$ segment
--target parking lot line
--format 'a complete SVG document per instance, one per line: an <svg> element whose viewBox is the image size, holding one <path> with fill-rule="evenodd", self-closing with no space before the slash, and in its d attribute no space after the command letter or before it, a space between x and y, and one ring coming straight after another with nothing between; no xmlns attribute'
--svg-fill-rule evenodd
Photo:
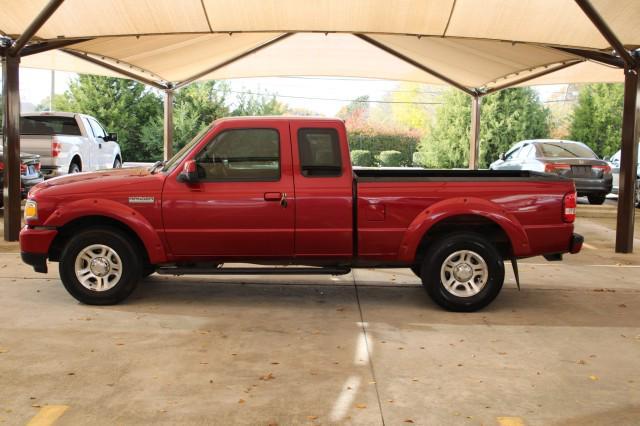
<svg viewBox="0 0 640 426"><path fill-rule="evenodd" d="M53 425L55 421L59 419L66 411L70 407L65 405L47 405L40 408L39 412L27 423L27 426L46 426Z"/></svg>
<svg viewBox="0 0 640 426"><path fill-rule="evenodd" d="M524 422L523 421L520 417L498 417L497 420L499 425L502 426L525 426Z"/></svg>

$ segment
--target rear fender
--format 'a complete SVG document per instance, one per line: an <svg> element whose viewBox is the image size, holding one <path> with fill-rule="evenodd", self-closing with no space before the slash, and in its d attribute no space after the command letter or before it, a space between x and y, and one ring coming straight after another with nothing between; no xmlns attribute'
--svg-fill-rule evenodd
<svg viewBox="0 0 640 426"><path fill-rule="evenodd" d="M518 220L511 214L496 204L481 198L469 197L460 197L444 200L436 203L418 214L409 226L402 241L399 252L399 260L406 262L413 262L419 245L428 231L435 225L445 219L465 215L474 215L483 217L499 225L509 238L513 251L516 256L527 254L530 250L528 238L524 229Z"/></svg>
<svg viewBox="0 0 640 426"><path fill-rule="evenodd" d="M49 227L54 227L59 228L76 219L89 216L104 216L118 221L127 226L136 233L144 245L148 254L149 260L152 264L162 263L167 261L167 254L160 238L156 231L143 215L126 205L110 200L95 198L89 198L75 201L63 205L52 213L43 225Z"/></svg>

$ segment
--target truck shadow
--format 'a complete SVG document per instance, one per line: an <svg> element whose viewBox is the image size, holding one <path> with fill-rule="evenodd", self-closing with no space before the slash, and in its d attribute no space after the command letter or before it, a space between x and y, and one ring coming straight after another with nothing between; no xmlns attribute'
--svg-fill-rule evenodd
<svg viewBox="0 0 640 426"><path fill-rule="evenodd" d="M207 278L189 279L152 276L141 284L133 295L123 304L104 308L139 312L214 317L230 309L252 309L268 316L269 312L290 310L307 314L346 316L347 312L359 322L361 308L364 321L379 321L398 326L418 321L422 323L472 325L488 325L615 327L637 327L640 321L640 291L599 291L588 289L542 289L525 287L520 291L506 287L493 303L481 311L470 313L447 312L432 302L420 285L359 284L355 286L346 280L338 283L289 282L267 282L256 279L244 280L221 278Z"/></svg>

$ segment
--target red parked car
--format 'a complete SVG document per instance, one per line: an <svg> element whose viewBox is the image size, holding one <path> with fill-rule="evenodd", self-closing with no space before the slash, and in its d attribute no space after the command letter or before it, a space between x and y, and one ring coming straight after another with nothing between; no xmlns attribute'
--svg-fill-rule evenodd
<svg viewBox="0 0 640 426"><path fill-rule="evenodd" d="M275 117L244 117L217 120L168 161L147 169L122 169L55 178L38 185L30 192L25 211L26 224L20 235L22 259L40 273L47 270L47 260L58 262L63 284L76 299L89 304L114 304L126 298L143 277L155 271L164 274L343 274L360 267L411 268L421 279L432 299L445 308L460 311L473 311L490 303L501 290L504 279L504 261L539 255L558 261L563 253L580 251L583 237L573 233L576 198L574 182L556 175L523 171L352 170L344 122L334 119ZM221 266L232 261L268 266L238 269Z"/></svg>

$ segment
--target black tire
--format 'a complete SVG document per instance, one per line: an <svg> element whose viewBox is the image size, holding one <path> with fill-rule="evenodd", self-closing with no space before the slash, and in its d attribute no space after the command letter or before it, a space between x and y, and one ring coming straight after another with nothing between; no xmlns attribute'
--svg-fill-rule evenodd
<svg viewBox="0 0 640 426"><path fill-rule="evenodd" d="M502 288L504 281L504 265L502 257L494 245L480 234L468 232L460 232L443 237L435 241L428 249L427 255L423 261L421 278L424 286L433 301L447 310L459 312L470 312L478 310L486 306L496 298ZM441 271L446 260L455 253L462 251L468 251L480 257L486 264L486 276L485 283L477 294L462 297L452 293L464 285L456 286L451 292L445 288L441 278ZM470 263L471 266L483 266L479 263ZM468 281L475 280L475 277Z"/></svg>
<svg viewBox="0 0 640 426"><path fill-rule="evenodd" d="M421 278L421 265L414 265L409 268L418 278Z"/></svg>
<svg viewBox="0 0 640 426"><path fill-rule="evenodd" d="M125 299L133 292L141 278L143 268L136 247L125 234L114 228L102 227L81 231L70 239L65 246L60 257L59 272L63 284L69 293L80 302L91 305L109 305L118 303ZM120 259L122 271L120 278L111 289L101 291L92 290L82 285L76 275L75 270L76 259L79 253L86 248L96 244L104 245L116 252Z"/></svg>
<svg viewBox="0 0 640 426"><path fill-rule="evenodd" d="M142 279L144 279L156 272L156 267L153 265L145 265L144 267L143 265Z"/></svg>
<svg viewBox="0 0 640 426"><path fill-rule="evenodd" d="M74 160L70 165L68 173L70 174L77 173L81 172L81 169L78 163Z"/></svg>
<svg viewBox="0 0 640 426"><path fill-rule="evenodd" d="M122 164L119 158L117 156L114 161L113 167L114 169L118 169L122 167Z"/></svg>
<svg viewBox="0 0 640 426"><path fill-rule="evenodd" d="M606 199L606 195L600 194L595 194L593 195L588 195L587 197L590 204L595 205L603 205Z"/></svg>

